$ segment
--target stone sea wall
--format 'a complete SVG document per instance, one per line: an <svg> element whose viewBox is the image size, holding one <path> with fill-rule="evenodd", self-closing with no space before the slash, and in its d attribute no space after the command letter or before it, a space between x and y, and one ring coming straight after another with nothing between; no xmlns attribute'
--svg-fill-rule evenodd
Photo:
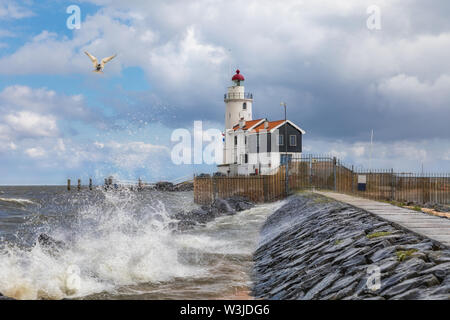
<svg viewBox="0 0 450 320"><path fill-rule="evenodd" d="M286 200L286 204L269 217L261 231L261 240L254 255L253 284L253 294L256 298L271 299L299 299L303 300L320 299L334 300L341 299L450 299L450 252L449 248L391 224L367 212L339 202L315 194L303 193L292 196Z"/></svg>

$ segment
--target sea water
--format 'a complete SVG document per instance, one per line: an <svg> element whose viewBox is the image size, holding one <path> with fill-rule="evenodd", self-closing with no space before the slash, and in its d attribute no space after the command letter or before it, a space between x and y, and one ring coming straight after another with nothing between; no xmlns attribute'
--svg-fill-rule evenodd
<svg viewBox="0 0 450 320"><path fill-rule="evenodd" d="M205 225L199 225L184 231L177 230L174 215L179 212L192 210L198 206L194 204L192 192L163 192L146 190L141 192L126 190L105 191L100 188L94 190L68 191L63 187L0 187L0 293L19 299L221 299L250 298L252 255L258 241L260 228L268 216L280 206L282 202L260 205L232 216L220 217ZM55 248L42 247L37 240L38 236L44 233L64 244Z"/></svg>

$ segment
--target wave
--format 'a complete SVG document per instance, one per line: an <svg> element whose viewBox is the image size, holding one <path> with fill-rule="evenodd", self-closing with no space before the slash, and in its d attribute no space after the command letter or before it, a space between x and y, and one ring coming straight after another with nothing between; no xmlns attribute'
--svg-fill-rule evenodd
<svg viewBox="0 0 450 320"><path fill-rule="evenodd" d="M50 225L45 229L51 237L65 243L63 248L52 252L37 243L30 248L25 249L9 244L0 249L0 293L18 299L52 299L75 298L102 292L113 292L121 287L144 283L156 283L170 280L179 277L196 277L203 273L202 267L186 263L180 257L182 249L179 242L173 240L176 235L171 228L173 222L163 204L156 199L144 205L133 192L122 192L106 192L93 201L78 208L76 214L72 215L70 222L66 221L59 226ZM35 231L37 235L43 228Z"/></svg>
<svg viewBox="0 0 450 320"><path fill-rule="evenodd" d="M0 197L0 202L4 202L13 203L21 205L35 204L36 203L31 200L27 199L15 198L4 198Z"/></svg>

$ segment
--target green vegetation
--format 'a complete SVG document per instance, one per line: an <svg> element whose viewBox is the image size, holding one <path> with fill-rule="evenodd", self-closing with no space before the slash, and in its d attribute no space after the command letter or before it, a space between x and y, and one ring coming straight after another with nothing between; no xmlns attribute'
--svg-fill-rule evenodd
<svg viewBox="0 0 450 320"><path fill-rule="evenodd" d="M314 203L318 204L325 203L329 203L335 201L331 199L323 196L319 196L314 199Z"/></svg>
<svg viewBox="0 0 450 320"><path fill-rule="evenodd" d="M344 241L342 240L336 240L334 243L334 245L338 245L342 243Z"/></svg>
<svg viewBox="0 0 450 320"><path fill-rule="evenodd" d="M374 232L376 233L372 233L366 236L369 239L381 237L388 236L392 234L391 232Z"/></svg>
<svg viewBox="0 0 450 320"><path fill-rule="evenodd" d="M398 261L403 261L411 257L412 255L413 254L419 250L415 249L411 249L409 250L405 250L397 251L396 254Z"/></svg>

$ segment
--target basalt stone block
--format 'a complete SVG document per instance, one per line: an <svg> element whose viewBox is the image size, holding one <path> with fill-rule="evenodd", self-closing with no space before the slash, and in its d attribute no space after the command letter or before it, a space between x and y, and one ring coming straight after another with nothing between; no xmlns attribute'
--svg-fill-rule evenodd
<svg viewBox="0 0 450 320"><path fill-rule="evenodd" d="M450 262L450 252L446 250L444 251L426 251L427 257L433 262L437 264L443 263Z"/></svg>
<svg viewBox="0 0 450 320"><path fill-rule="evenodd" d="M396 248L394 247L385 247L378 250L372 255L369 257L369 261L373 263L375 263L381 260L391 257L395 256Z"/></svg>
<svg viewBox="0 0 450 320"><path fill-rule="evenodd" d="M393 300L421 300L419 299L423 298L423 291L426 289L422 288L413 288L415 289L408 290L400 294L396 295L391 298Z"/></svg>
<svg viewBox="0 0 450 320"><path fill-rule="evenodd" d="M341 263L339 266L342 268L347 269L352 268L358 266L363 268L367 268L368 261L364 255L358 255L351 258L346 260L346 261Z"/></svg>
<svg viewBox="0 0 450 320"><path fill-rule="evenodd" d="M417 272L413 270L409 271L407 269L407 271L396 273L391 276L386 278L382 277L381 282L382 287L381 290L384 290L391 287L396 285L408 279L417 277L418 273Z"/></svg>
<svg viewBox="0 0 450 320"><path fill-rule="evenodd" d="M247 210L252 208L256 205L247 198L242 196L235 196L225 199L225 200L236 212Z"/></svg>
<svg viewBox="0 0 450 320"><path fill-rule="evenodd" d="M336 280L332 286L321 293L321 295L328 295L332 293L335 293L346 288L350 287L355 288L362 276L362 274L355 274L357 275L345 276ZM349 295L353 294L353 290L351 293L345 295ZM342 297L338 298L341 299Z"/></svg>
<svg viewBox="0 0 450 320"><path fill-rule="evenodd" d="M408 271L413 271L417 272L420 271L425 268L426 264L422 259L415 257L412 258L407 260L403 262L396 267L395 272L400 273L402 273Z"/></svg>
<svg viewBox="0 0 450 320"><path fill-rule="evenodd" d="M450 262L445 263L439 264L433 267L425 269L424 270L419 273L421 274L432 274L436 276L438 278L442 280L446 278L447 275L450 275Z"/></svg>
<svg viewBox="0 0 450 320"><path fill-rule="evenodd" d="M347 260L359 255L363 254L371 248L367 247L357 248L351 247L345 251L334 260L333 263L336 264L342 263L345 260Z"/></svg>
<svg viewBox="0 0 450 320"><path fill-rule="evenodd" d="M407 280L403 281L381 292L380 295L390 298L405 292L406 291L414 288L427 287L433 286L439 284L439 280L433 275L426 275L418 278L414 278Z"/></svg>
<svg viewBox="0 0 450 320"><path fill-rule="evenodd" d="M433 242L431 241L424 241L415 244L411 244L403 245L398 246L398 250L405 250L405 251L413 249L423 252L433 250L434 246Z"/></svg>
<svg viewBox="0 0 450 320"><path fill-rule="evenodd" d="M346 297L353 295L354 291L355 286L356 288L357 283L353 283L337 292L332 293L327 296L323 297L324 300L340 300L345 298Z"/></svg>
<svg viewBox="0 0 450 320"><path fill-rule="evenodd" d="M301 300L309 300L314 299L318 296L320 292L328 287L333 284L334 281L341 277L341 273L339 272L333 272L324 278L305 294L306 295L301 298Z"/></svg>
<svg viewBox="0 0 450 320"><path fill-rule="evenodd" d="M386 273L391 271L400 263L397 258L396 258L390 257L392 258L387 258L378 262L377 264L380 268L380 272L382 273Z"/></svg>
<svg viewBox="0 0 450 320"><path fill-rule="evenodd" d="M230 205L226 200L222 199L216 199L212 205L212 207L217 208L221 214L235 214L236 212Z"/></svg>

